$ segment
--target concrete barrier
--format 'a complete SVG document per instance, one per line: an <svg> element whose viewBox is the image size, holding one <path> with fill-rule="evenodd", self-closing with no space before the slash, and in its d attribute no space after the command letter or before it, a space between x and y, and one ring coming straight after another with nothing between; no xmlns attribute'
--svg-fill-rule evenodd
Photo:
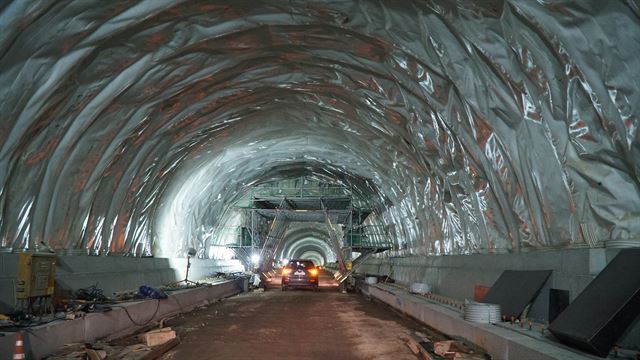
<svg viewBox="0 0 640 360"><path fill-rule="evenodd" d="M364 294L373 297L443 333L450 336L463 338L485 349L495 360L506 360L510 359L525 360L571 360L600 359L587 354L579 353L561 345L538 339L520 332L493 325L472 323L464 320L461 313L448 307L433 303L420 296L410 294L405 290L382 284L370 285L359 283L360 288Z"/></svg>
<svg viewBox="0 0 640 360"><path fill-rule="evenodd" d="M99 339L109 338L113 339L133 332L142 327L133 323L129 316L137 323L141 324L164 318L171 315L191 310L197 306L201 305L242 292L245 279L237 279L216 284L209 287L202 287L172 292L168 299L160 300L146 300L117 304L111 311L100 313L89 313L83 318L66 321L62 320L30 328L23 335L26 355L28 359L39 359L50 354L68 343L78 343L93 342ZM8 360L12 358L15 341L15 333L4 333L4 337L0 337L0 360Z"/></svg>
<svg viewBox="0 0 640 360"><path fill-rule="evenodd" d="M475 285L491 287L504 270L553 270L552 274L529 310L529 317L536 320L549 322L549 289L568 290L572 302L606 265L616 256L620 249L593 248L589 249L541 250L517 253L499 254L485 254L429 256L387 257L383 255L367 260L357 271L361 274L390 275L395 281L406 285L416 282L432 284L434 292L457 299L474 299ZM622 347L640 350L640 317L629 331L618 341Z"/></svg>
<svg viewBox="0 0 640 360"><path fill-rule="evenodd" d="M74 291L94 285L103 290L105 295L110 296L113 292L138 289L139 286L144 284L156 287L184 279L187 265L187 258L158 258L152 257L144 258L116 256L58 255L56 261L56 292L64 298L71 297ZM17 275L18 253L0 253L0 313L10 313L14 311L16 305L15 292L15 283ZM198 280L218 272L236 272L245 270L239 260L191 259L192 264L189 276L189 280Z"/></svg>

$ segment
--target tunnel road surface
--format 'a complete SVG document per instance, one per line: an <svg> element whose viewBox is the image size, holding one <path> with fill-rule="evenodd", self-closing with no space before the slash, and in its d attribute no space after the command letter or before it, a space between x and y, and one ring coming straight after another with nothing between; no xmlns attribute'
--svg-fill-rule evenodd
<svg viewBox="0 0 640 360"><path fill-rule="evenodd" d="M178 333L182 340L181 344L165 355L163 359L357 359L416 359L405 343L411 331L429 333L429 329L390 310L384 305L368 300L362 295L339 292L336 286L323 286L319 292L302 289L283 292L275 286L265 292L245 293L222 301L205 308L183 315L168 322Z"/></svg>

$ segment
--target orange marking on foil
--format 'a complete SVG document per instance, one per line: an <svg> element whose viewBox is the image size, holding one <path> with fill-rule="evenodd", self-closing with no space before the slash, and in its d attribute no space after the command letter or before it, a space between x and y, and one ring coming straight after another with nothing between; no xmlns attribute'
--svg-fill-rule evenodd
<svg viewBox="0 0 640 360"><path fill-rule="evenodd" d="M491 126L487 123L483 117L477 116L474 116L474 120L476 132L476 139L479 145L483 150L489 138L493 133Z"/></svg>
<svg viewBox="0 0 640 360"><path fill-rule="evenodd" d="M94 153L90 152L90 155L84 163L80 170L79 174L75 176L75 180L72 185L73 190L76 192L82 192L84 189L92 172L100 160L102 154Z"/></svg>
<svg viewBox="0 0 640 360"><path fill-rule="evenodd" d="M53 153L53 151L59 143L60 138L54 138L46 143L45 147L25 160L27 165L34 165L38 162L45 159L48 156Z"/></svg>
<svg viewBox="0 0 640 360"><path fill-rule="evenodd" d="M355 48L355 53L360 56L374 60L381 61L388 55L389 51L385 47L378 44L365 43Z"/></svg>
<svg viewBox="0 0 640 360"><path fill-rule="evenodd" d="M167 36L165 34L159 33L155 33L150 35L146 38L146 40L147 44L154 45L158 45L162 44L167 40Z"/></svg>
<svg viewBox="0 0 640 360"><path fill-rule="evenodd" d="M126 227L129 221L130 217L130 213L127 213L118 215L118 219L114 228L114 232L113 237L114 240L111 245L111 250L115 252L122 252L125 250L126 236L125 231L126 233Z"/></svg>
<svg viewBox="0 0 640 360"><path fill-rule="evenodd" d="M402 115L395 111L390 109L386 109L385 112L387 119L391 121L397 125L401 125L405 123L405 119Z"/></svg>
<svg viewBox="0 0 640 360"><path fill-rule="evenodd" d="M294 63L302 61L308 59L309 57L308 55L300 52L286 52L288 53L281 54L279 57L283 59L291 62Z"/></svg>

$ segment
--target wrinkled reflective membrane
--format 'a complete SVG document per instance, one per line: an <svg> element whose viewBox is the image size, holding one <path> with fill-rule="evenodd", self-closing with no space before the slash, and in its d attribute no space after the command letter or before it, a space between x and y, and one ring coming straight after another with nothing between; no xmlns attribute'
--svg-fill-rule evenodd
<svg viewBox="0 0 640 360"><path fill-rule="evenodd" d="M233 215L229 207L256 183L303 174L352 186L377 207L368 222L390 226L397 247L390 254L454 254L513 251L524 249L638 245L640 241L640 94L640 7L636 1L363 1L102 1L13 0L0 4L0 247L6 250L33 249L42 242L58 250L113 254L174 256L194 245L204 257L217 229Z"/></svg>

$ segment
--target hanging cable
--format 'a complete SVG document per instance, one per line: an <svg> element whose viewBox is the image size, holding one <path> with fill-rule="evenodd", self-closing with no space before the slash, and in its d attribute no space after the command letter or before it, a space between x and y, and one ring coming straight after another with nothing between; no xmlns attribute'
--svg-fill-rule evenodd
<svg viewBox="0 0 640 360"><path fill-rule="evenodd" d="M145 326L149 324L155 318L159 311L160 303L160 299L157 299L157 303L156 308L153 314L147 321L143 323L139 323L134 320L126 307L122 306L113 306L117 308L122 308L129 319L134 325L139 326Z"/></svg>

